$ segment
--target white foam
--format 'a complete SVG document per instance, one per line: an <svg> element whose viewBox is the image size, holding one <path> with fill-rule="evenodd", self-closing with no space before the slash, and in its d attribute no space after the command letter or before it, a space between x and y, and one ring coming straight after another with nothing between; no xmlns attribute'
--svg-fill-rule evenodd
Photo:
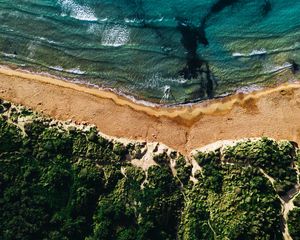
<svg viewBox="0 0 300 240"><path fill-rule="evenodd" d="M33 59L35 55L37 48L37 43L34 41L30 41L27 50L28 48L29 53L28 58Z"/></svg>
<svg viewBox="0 0 300 240"><path fill-rule="evenodd" d="M66 72L75 74L80 75L84 74L86 73L78 68L66 69L65 69L61 66L50 66L49 68L54 70L62 72Z"/></svg>
<svg viewBox="0 0 300 240"><path fill-rule="evenodd" d="M143 87L147 89L148 88L152 89L156 89L160 87L161 78L158 74L154 74L148 81L146 81Z"/></svg>
<svg viewBox="0 0 300 240"><path fill-rule="evenodd" d="M107 22L108 20L107 16L106 18L102 18L98 20L101 22Z"/></svg>
<svg viewBox="0 0 300 240"><path fill-rule="evenodd" d="M170 100L171 92L171 86L167 85L166 84L163 88L164 94L160 101L161 105L162 104L166 102L168 102L169 98Z"/></svg>
<svg viewBox="0 0 300 240"><path fill-rule="evenodd" d="M144 20L143 18L143 20L135 18L126 18L124 19L125 23L134 24L149 23L155 23L162 22L164 21L164 17L159 17L161 18L156 18Z"/></svg>
<svg viewBox="0 0 300 240"><path fill-rule="evenodd" d="M64 71L63 67L59 66L49 66L49 68L57 71Z"/></svg>
<svg viewBox="0 0 300 240"><path fill-rule="evenodd" d="M287 62L282 65L271 65L273 64L265 65L264 68L264 73L274 73L282 71L286 69L288 69L292 67L292 64Z"/></svg>
<svg viewBox="0 0 300 240"><path fill-rule="evenodd" d="M242 53L236 52L231 55L234 57L248 57L261 55L270 54L281 52L290 51L297 49L300 47L300 43L298 42L296 42L296 43L288 47L278 48L271 50L267 51L266 49L262 48L258 50L253 50L252 52L248 53Z"/></svg>
<svg viewBox="0 0 300 240"><path fill-rule="evenodd" d="M72 0L60 0L57 2L61 5L62 9L62 16L66 16L69 15L69 16L79 20L86 21L97 21L98 19L96 16L94 11L90 8L89 7L80 5L76 3Z"/></svg>
<svg viewBox="0 0 300 240"><path fill-rule="evenodd" d="M239 93L245 93L243 94L249 93L260 90L264 89L260 86L254 85L250 85L252 86L245 86L238 89L236 91L237 95Z"/></svg>
<svg viewBox="0 0 300 240"><path fill-rule="evenodd" d="M152 89L163 88L166 86L161 84L175 85L182 84L183 84L187 82L187 80L182 77L176 78L166 78L161 76L161 75L157 73L153 75L152 76L149 80L144 83L143 82L142 88Z"/></svg>
<svg viewBox="0 0 300 240"><path fill-rule="evenodd" d="M125 23L132 24L138 24L142 23L142 20L134 18L129 19L131 18L126 18L124 19Z"/></svg>
<svg viewBox="0 0 300 240"><path fill-rule="evenodd" d="M10 54L2 52L1 53L2 55L6 57L13 58L17 57L16 56L15 54Z"/></svg>
<svg viewBox="0 0 300 240"><path fill-rule="evenodd" d="M104 46L108 46L117 47L122 46L128 43L130 39L130 33L129 29L125 26L119 25L113 25L115 26L105 28L102 34L101 44Z"/></svg>
<svg viewBox="0 0 300 240"><path fill-rule="evenodd" d="M77 74L80 75L84 74L85 72L80 70L79 68L75 68L71 69L67 69L66 72L71 73Z"/></svg>
<svg viewBox="0 0 300 240"><path fill-rule="evenodd" d="M267 53L266 49L262 48L258 50L253 50L252 52L248 53L241 53L237 52L232 54L233 57L248 57L262 55L267 54Z"/></svg>
<svg viewBox="0 0 300 240"><path fill-rule="evenodd" d="M36 39L40 41L44 41L45 43L45 41L51 44L57 44L55 41L47 39L48 38L42 37L36 37Z"/></svg>

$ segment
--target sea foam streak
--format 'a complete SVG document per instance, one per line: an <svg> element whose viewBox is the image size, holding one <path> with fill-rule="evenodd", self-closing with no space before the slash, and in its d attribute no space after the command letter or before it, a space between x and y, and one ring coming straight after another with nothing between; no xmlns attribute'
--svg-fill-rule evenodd
<svg viewBox="0 0 300 240"><path fill-rule="evenodd" d="M0 54L4 56L5 57L11 58L15 58L17 56L15 54L11 54L2 52L0 52Z"/></svg>
<svg viewBox="0 0 300 240"><path fill-rule="evenodd" d="M260 55L264 55L268 53L267 52L265 48L264 50L263 48L259 50L253 50L252 52L248 53L239 53L237 52L232 54L233 57L248 57Z"/></svg>
<svg viewBox="0 0 300 240"><path fill-rule="evenodd" d="M98 19L96 16L94 11L90 8L89 7L80 5L71 0L59 0L58 2L61 6L63 11L62 15L68 15L69 13L69 16L79 20L88 21L97 21Z"/></svg>
<svg viewBox="0 0 300 240"><path fill-rule="evenodd" d="M264 66L265 72L266 73L276 73L282 71L286 69L288 69L292 67L292 64L287 62L282 65L273 65L269 64Z"/></svg>
<svg viewBox="0 0 300 240"><path fill-rule="evenodd" d="M66 69L62 68L64 67L58 66L50 66L49 68L57 71L71 73L79 75L82 75L86 73L78 68Z"/></svg>

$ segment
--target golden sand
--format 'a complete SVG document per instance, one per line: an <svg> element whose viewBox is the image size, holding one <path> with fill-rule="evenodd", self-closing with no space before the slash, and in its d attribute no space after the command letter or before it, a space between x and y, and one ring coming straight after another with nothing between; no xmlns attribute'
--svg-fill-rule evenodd
<svg viewBox="0 0 300 240"><path fill-rule="evenodd" d="M294 83L284 84L277 87L248 94L239 94L216 100L212 100L192 105L173 107L150 107L133 102L112 92L89 87L65 81L52 77L35 74L18 70L13 70L6 67L0 67L0 97L18 104L22 104L57 119L64 120L71 119L80 122L84 121L96 125L100 131L108 135L138 140L157 141L165 144L186 154L195 149L219 140L266 136L278 139L288 139L300 143L300 84Z"/></svg>

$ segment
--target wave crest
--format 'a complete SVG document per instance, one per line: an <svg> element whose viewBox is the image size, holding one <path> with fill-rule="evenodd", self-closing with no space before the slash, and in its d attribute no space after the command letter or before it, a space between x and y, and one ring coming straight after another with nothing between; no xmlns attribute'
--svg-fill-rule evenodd
<svg viewBox="0 0 300 240"><path fill-rule="evenodd" d="M102 36L101 44L104 46L110 46L117 47L122 46L128 43L130 39L130 33L129 29L125 26L117 25L112 26L114 27L108 27L103 31Z"/></svg>
<svg viewBox="0 0 300 240"><path fill-rule="evenodd" d="M82 75L86 73L78 68L80 67L77 68L65 69L61 66L49 66L50 69L61 72L65 72L73 74Z"/></svg>
<svg viewBox="0 0 300 240"><path fill-rule="evenodd" d="M263 55L267 54L267 53L266 49L262 48L258 50L253 50L252 52L248 53L239 53L237 52L232 54L233 57L247 57L256 56Z"/></svg>
<svg viewBox="0 0 300 240"><path fill-rule="evenodd" d="M95 14L94 10L86 6L83 6L76 3L72 0L59 0L58 2L61 6L63 13L62 11L62 15L69 15L69 16L79 20L88 21L98 21L98 19Z"/></svg>

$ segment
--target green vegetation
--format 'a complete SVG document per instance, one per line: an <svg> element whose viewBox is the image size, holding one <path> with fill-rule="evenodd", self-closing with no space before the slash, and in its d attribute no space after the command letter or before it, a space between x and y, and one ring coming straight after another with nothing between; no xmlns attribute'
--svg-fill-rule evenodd
<svg viewBox="0 0 300 240"><path fill-rule="evenodd" d="M291 237L295 240L299 240L300 238L300 208L298 207L297 207L291 211L288 216L288 224L289 230Z"/></svg>
<svg viewBox="0 0 300 240"><path fill-rule="evenodd" d="M142 162L145 155L149 154L145 143L131 143L126 146L121 143L105 139L99 135L96 128L88 126L78 126L68 123L63 123L44 118L22 107L16 107L7 102L0 101L0 239L8 240L13 239L29 240L33 239L58 240L64 239L107 240L113 239L122 240L154 240L181 239L185 240L234 239L282 239L281 207L280 196L284 196L297 184L297 173L294 167L298 157L294 146L288 141L276 142L266 138L256 141L246 141L224 149L219 149L206 153L200 152L194 157L197 162L193 165L177 152L155 150L153 158L155 163L143 169L132 163L132 159ZM296 207L290 212L288 226L293 239L299 239L300 225L300 208ZM296 198L294 202L297 207L300 199Z"/></svg>
<svg viewBox="0 0 300 240"><path fill-rule="evenodd" d="M295 199L294 198L293 202L296 207L300 207L300 194L298 195L297 195Z"/></svg>
<svg viewBox="0 0 300 240"><path fill-rule="evenodd" d="M220 149L209 153L199 153L196 159L199 164L202 168L202 172L197 175L198 182L187 190L187 199L183 215L182 230L182 239L268 239L281 239L282 235L280 228L280 214L281 208L279 199L271 184L265 176L260 172L258 168L243 164L233 164L221 159L223 155L225 158L230 154L230 159L237 161L238 157L233 151L235 147L224 150L226 151L221 155ZM258 144L258 142L248 144ZM239 149L238 144L236 148Z"/></svg>
<svg viewBox="0 0 300 240"><path fill-rule="evenodd" d="M294 240L300 240L300 193L298 192L297 196L296 194L293 200L294 208L289 212L288 217L288 224L289 232L291 236ZM298 166L298 170L300 166L300 156L299 151L298 149L296 165ZM298 177L300 177L299 175Z"/></svg>
<svg viewBox="0 0 300 240"><path fill-rule="evenodd" d="M296 161L296 154L295 149L292 143L286 141L276 142L266 138L260 140L255 142L248 141L240 143L233 147L227 149L224 157L226 162L231 163L236 163L240 165L249 165L253 167L261 169L275 181L275 187L277 192L281 195L285 195L297 182L297 174L293 166L294 161Z"/></svg>

